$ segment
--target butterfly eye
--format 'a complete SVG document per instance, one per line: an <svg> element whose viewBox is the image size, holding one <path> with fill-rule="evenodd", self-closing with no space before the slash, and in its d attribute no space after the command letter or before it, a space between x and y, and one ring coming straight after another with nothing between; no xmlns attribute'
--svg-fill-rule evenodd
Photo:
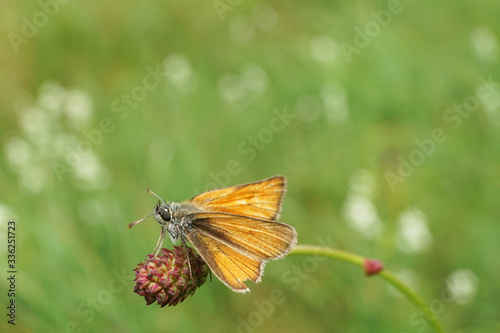
<svg viewBox="0 0 500 333"><path fill-rule="evenodd" d="M171 214L169 210L167 209L165 209L161 211L161 215L160 213L162 219L167 222L171 220Z"/></svg>

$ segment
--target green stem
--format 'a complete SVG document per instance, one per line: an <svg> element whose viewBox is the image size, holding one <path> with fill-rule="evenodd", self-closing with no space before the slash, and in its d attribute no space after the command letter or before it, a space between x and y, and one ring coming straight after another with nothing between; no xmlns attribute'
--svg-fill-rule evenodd
<svg viewBox="0 0 500 333"><path fill-rule="evenodd" d="M427 318L435 328L437 332L444 333L446 332L439 320L433 313L421 297L412 290L391 272L384 268L378 275L398 290L416 306L422 309ZM365 259L361 256L348 252L325 247L310 245L298 245L291 251L290 255L318 255L344 261L360 267L364 268Z"/></svg>

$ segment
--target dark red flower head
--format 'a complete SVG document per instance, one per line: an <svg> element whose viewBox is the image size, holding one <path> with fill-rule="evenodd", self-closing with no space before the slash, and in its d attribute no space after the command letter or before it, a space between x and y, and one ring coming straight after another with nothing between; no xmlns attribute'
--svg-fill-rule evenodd
<svg viewBox="0 0 500 333"><path fill-rule="evenodd" d="M209 269L201 257L191 248L175 247L173 251L163 248L155 258L151 253L145 261L141 263L134 270L136 273L134 292L145 298L148 306L156 301L163 307L166 305L174 306L182 302L189 296L194 294L196 289L202 285L206 280Z"/></svg>

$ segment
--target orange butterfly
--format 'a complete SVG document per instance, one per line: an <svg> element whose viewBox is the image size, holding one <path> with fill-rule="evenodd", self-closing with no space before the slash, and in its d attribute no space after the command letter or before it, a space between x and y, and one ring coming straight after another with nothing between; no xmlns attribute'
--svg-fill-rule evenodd
<svg viewBox="0 0 500 333"><path fill-rule="evenodd" d="M248 287L242 282L249 280L260 283L265 263L272 259L281 259L291 251L297 242L297 234L294 227L278 222L286 181L281 175L256 182L207 191L187 201L180 203L164 201L150 190L147 190L160 199L152 214L162 226L160 237L154 251L157 254L168 231L173 243L180 239L184 246L188 240L199 253L215 275L227 286L236 292L249 292ZM129 228L146 219L146 217L130 224Z"/></svg>

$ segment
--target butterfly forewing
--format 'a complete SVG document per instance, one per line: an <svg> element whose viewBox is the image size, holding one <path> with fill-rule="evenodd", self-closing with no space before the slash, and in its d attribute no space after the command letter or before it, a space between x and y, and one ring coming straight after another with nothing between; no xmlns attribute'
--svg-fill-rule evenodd
<svg viewBox="0 0 500 333"><path fill-rule="evenodd" d="M285 178L281 176L277 176L257 182L218 189L205 192L191 199L192 202L201 206L207 211L227 213L241 215L268 220L277 220L281 209L281 204L285 188Z"/></svg>

